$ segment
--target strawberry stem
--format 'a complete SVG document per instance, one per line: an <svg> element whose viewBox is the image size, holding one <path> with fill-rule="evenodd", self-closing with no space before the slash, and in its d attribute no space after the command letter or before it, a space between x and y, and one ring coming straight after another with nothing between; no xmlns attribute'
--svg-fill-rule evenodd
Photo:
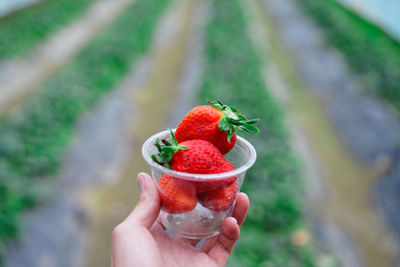
<svg viewBox="0 0 400 267"><path fill-rule="evenodd" d="M259 119L253 119L249 120L242 114L241 114L239 110L234 107L226 105L219 101L207 101L210 105L222 111L223 115L218 124L219 129L227 133L227 139L229 143L231 139L236 132L237 129L243 130L250 133L257 133L260 131L256 126L252 125L259 121Z"/></svg>
<svg viewBox="0 0 400 267"><path fill-rule="evenodd" d="M161 144L159 139L157 139L155 145L157 148L159 152L157 155L152 155L152 159L157 163L167 168L170 168L169 163L172 159L172 156L177 152L182 149L186 149L189 147L183 146L178 144L171 129L169 129L172 142L172 144L165 139L161 139Z"/></svg>

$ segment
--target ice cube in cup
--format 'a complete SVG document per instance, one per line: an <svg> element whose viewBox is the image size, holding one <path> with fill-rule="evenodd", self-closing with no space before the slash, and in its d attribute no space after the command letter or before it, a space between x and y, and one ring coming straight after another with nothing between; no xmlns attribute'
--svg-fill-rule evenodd
<svg viewBox="0 0 400 267"><path fill-rule="evenodd" d="M162 189L158 183L163 177L163 184L167 176L177 184L176 190L187 200L180 210L184 210L184 212L176 212L175 210L162 207L161 212L161 219L164 227L178 237L196 239L207 238L219 234L220 228L223 220L227 217L231 216L234 208L236 196L239 191L244 179L246 172L254 163L256 159L256 152L253 146L246 140L238 135L234 148L224 157L234 166L235 170L228 172L216 174L197 174L178 172L164 167L160 165L152 160L152 155L156 155L158 151L155 145L157 139L161 140L164 139L171 141L170 136L170 132L167 130L158 133L147 139L143 145L142 150L142 154L146 162L150 165L152 177L156 183L161 197L167 198L168 196ZM222 190L229 190L231 199L227 200L222 203L215 202L210 195L215 194L223 194ZM202 191L210 190L202 195ZM196 201L191 201L192 196ZM175 201L172 199L166 199L169 201Z"/></svg>

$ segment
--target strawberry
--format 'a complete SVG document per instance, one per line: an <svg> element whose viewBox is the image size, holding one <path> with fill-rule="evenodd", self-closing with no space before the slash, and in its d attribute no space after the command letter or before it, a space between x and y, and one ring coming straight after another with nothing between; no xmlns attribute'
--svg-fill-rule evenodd
<svg viewBox="0 0 400 267"><path fill-rule="evenodd" d="M156 155L152 156L153 160L164 166L180 172L200 174L213 174L225 172L230 164L223 156L221 152L211 143L205 140L189 140L178 143L171 130L172 144L166 140L163 140L161 145L158 139L155 145L159 151L158 156L160 160L157 159Z"/></svg>
<svg viewBox="0 0 400 267"><path fill-rule="evenodd" d="M236 130L240 129L253 133L260 131L252 124L257 123L258 119L248 120L236 108L225 105L218 101L209 102L210 105L198 106L189 111L188 113L179 124L176 130L175 135L176 140L180 143L187 140L198 139L206 140L212 143L220 150L222 154L225 154L231 150L235 144L236 140Z"/></svg>
<svg viewBox="0 0 400 267"><path fill-rule="evenodd" d="M187 212L191 210L196 206L197 202L195 190L194 186L188 182L164 174L158 182L158 189L161 201L162 208L166 211L170 213L180 213Z"/></svg>
<svg viewBox="0 0 400 267"><path fill-rule="evenodd" d="M197 194L198 194L223 187L226 187L230 185L236 181L236 177L234 176L235 177L224 178L226 179L212 180L206 180L192 182L195 184ZM226 172L234 170L234 168L230 162L226 161L221 167L221 172Z"/></svg>
<svg viewBox="0 0 400 267"><path fill-rule="evenodd" d="M235 199L237 194L238 190L237 182L234 182L234 183L227 187L223 187L209 191L206 191L197 195L200 203L205 207L206 207L211 210L218 211L225 211L231 206Z"/></svg>
<svg viewBox="0 0 400 267"><path fill-rule="evenodd" d="M205 140L189 140L178 143L171 130L171 134L172 144L164 139L161 144L159 140L155 144L160 153L152 156L153 160L162 165L176 171L188 173L203 174L215 174L234 170L234 167L225 159L220 151L211 143ZM232 203L237 191L236 177L231 177L223 180L195 181L190 182L174 178L168 180L164 177L158 182L161 189L166 188L160 193L163 207L166 211L173 212L181 212L188 211L189 207L193 208L194 206L184 204L192 203L193 195L201 196L204 205L208 205L215 210L223 210ZM226 201L222 201L223 197L227 197ZM212 199L215 194L215 200Z"/></svg>

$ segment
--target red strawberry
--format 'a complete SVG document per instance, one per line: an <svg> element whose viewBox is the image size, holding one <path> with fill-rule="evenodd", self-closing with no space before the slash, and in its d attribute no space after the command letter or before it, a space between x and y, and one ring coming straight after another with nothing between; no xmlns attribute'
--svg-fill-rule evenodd
<svg viewBox="0 0 400 267"><path fill-rule="evenodd" d="M186 181L176 178L164 174L158 182L158 189L161 201L162 208L166 211L170 213L180 213L187 212L191 210L195 207L197 203L195 190L194 186L190 183Z"/></svg>
<svg viewBox="0 0 400 267"><path fill-rule="evenodd" d="M204 174L215 174L230 171L234 169L232 165L225 159L220 151L211 143L205 140L190 140L182 142L179 145L171 131L172 144L166 140L163 140L161 145L158 139L155 145L159 149L158 157L153 154L152 159L164 166L169 167L174 170L187 173ZM184 200L193 199L193 194L197 194L205 199L204 205L210 204L213 209L217 210L224 209L227 204L231 204L237 190L236 177L232 177L224 180L218 180L191 182L180 180L185 186L181 186L175 182L173 186L162 179L158 182L168 188L164 191L165 195L161 195L161 199L166 210L172 212L183 212L187 210L176 201L176 195L181 199L184 194ZM228 198L222 204L222 196ZM215 194L216 199L212 200ZM169 196L170 191L172 195Z"/></svg>
<svg viewBox="0 0 400 267"><path fill-rule="evenodd" d="M226 160L218 149L211 143L207 141L203 140L188 140L180 143L181 147L182 145L188 148L184 150L180 150L175 154L174 154L170 163L171 169L182 172L199 174L220 173L225 171L225 165L230 163Z"/></svg>
<svg viewBox="0 0 400 267"><path fill-rule="evenodd" d="M251 124L257 123L258 119L251 120L247 120L236 108L227 106L218 101L210 102L210 105L198 106L189 111L188 113L179 124L175 133L176 140L180 143L186 140L199 139L207 140L215 145L220 150L222 154L225 154L231 150L235 144L236 140L236 129L241 129L251 133L255 133L259 131L257 127Z"/></svg>
<svg viewBox="0 0 400 267"><path fill-rule="evenodd" d="M163 144L160 144L158 139L156 144L155 144L159 151L158 156L160 159L159 161L155 155L151 156L156 162L164 166L169 167L174 170L187 173L204 174L213 174L225 172L231 165L223 156L219 150L211 143L205 140L188 140L178 144L171 130L172 144L165 140L162 140Z"/></svg>
<svg viewBox="0 0 400 267"><path fill-rule="evenodd" d="M236 176L232 176L234 177L231 177L219 180L207 180L197 181L193 182L196 188L196 190L197 194L198 194L223 187L226 187L230 185L236 181ZM221 167L221 172L228 172L234 170L234 168L230 162L226 161L225 161Z"/></svg>
<svg viewBox="0 0 400 267"><path fill-rule="evenodd" d="M238 191L237 182L235 182L228 187L224 187L210 191L206 192L204 192L198 195L199 202L205 207L206 207L211 210L218 211L223 211L228 209L232 204L236 197L236 195Z"/></svg>

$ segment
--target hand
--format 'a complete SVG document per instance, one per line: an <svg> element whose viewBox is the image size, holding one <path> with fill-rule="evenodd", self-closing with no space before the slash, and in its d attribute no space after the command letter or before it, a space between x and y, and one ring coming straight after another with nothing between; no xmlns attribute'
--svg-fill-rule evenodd
<svg viewBox="0 0 400 267"><path fill-rule="evenodd" d="M223 223L221 233L217 236L208 239L197 248L195 246L199 240L179 239L169 235L165 232L160 220L159 214L160 210L160 202L156 186L152 178L148 175L144 173L139 173L137 179L141 193L140 198L138 203L129 216L120 224L115 228L112 234L111 267L129 267L138 266L143 267L166 266L189 266L193 267L200 266L223 266L225 265L240 234L239 226L242 224L246 216L249 205L249 201L247 195L243 193L239 193L236 200L236 204L232 217L226 218Z"/></svg>

